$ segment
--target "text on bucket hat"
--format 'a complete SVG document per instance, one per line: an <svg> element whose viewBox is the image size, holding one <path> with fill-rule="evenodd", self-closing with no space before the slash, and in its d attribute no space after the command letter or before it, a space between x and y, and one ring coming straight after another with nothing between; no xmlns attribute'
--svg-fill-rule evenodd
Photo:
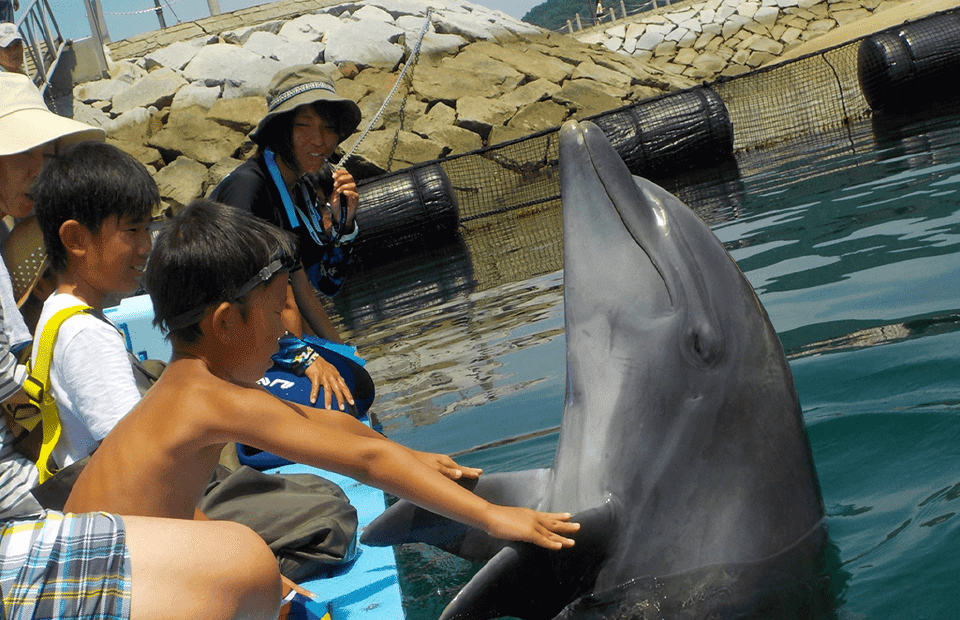
<svg viewBox="0 0 960 620"><path fill-rule="evenodd" d="M46 106L42 96L28 76L20 74L2 72L0 76L0 156L24 152L49 142L61 139L67 142L76 142L86 140L103 140L105 133L102 129L52 113Z"/></svg>
<svg viewBox="0 0 960 620"><path fill-rule="evenodd" d="M298 65L282 69L272 78L267 94L268 112L251 134L251 138L259 144L262 131L270 122L279 116L293 111L300 106L322 101L335 108L335 113L341 121L341 141L354 132L361 120L361 112L359 106L353 100L339 96L329 75L321 65Z"/></svg>
<svg viewBox="0 0 960 620"><path fill-rule="evenodd" d="M0 47L6 48L14 42L18 40L22 42L23 40L14 23L4 22L6 23L0 23Z"/></svg>

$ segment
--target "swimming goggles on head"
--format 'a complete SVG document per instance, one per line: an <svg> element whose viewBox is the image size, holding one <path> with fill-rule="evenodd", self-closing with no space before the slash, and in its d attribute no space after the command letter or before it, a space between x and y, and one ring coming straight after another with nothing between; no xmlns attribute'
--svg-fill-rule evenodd
<svg viewBox="0 0 960 620"><path fill-rule="evenodd" d="M238 290L230 301L235 301L248 294L259 285L268 282L278 273L282 271L293 271L298 262L298 258L285 254L282 256L274 259L266 266L259 271ZM209 304L185 312L164 322L169 333L194 324L201 320Z"/></svg>

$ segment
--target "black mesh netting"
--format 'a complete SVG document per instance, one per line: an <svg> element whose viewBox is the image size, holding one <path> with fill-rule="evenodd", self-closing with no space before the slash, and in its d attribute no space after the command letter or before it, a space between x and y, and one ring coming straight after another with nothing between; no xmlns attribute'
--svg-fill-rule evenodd
<svg viewBox="0 0 960 620"><path fill-rule="evenodd" d="M697 195L716 186L700 182L706 178L718 178L733 205L740 190L736 154L788 142L800 144L880 111L895 126L891 111L934 109L933 101L958 100L960 68L960 10L953 10L875 34L796 60L639 103L589 118L603 129L633 172L665 186L697 210ZM349 316L353 326L389 316L395 311L443 301L468 290L483 290L557 271L562 268L558 133L555 129L477 151L417 166L363 185L360 222L365 240L357 249L357 268L337 303L341 316ZM350 281L359 281L355 292Z"/></svg>

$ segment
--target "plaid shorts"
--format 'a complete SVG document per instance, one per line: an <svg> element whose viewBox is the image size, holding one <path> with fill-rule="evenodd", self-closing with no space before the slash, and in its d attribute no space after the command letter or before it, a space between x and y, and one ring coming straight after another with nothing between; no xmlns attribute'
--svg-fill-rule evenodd
<svg viewBox="0 0 960 620"><path fill-rule="evenodd" d="M119 517L102 513L71 515L51 511L42 515L0 523L0 586L7 620L77 619L82 620L128 620L130 616L131 584L129 555L125 542L125 528Z"/></svg>

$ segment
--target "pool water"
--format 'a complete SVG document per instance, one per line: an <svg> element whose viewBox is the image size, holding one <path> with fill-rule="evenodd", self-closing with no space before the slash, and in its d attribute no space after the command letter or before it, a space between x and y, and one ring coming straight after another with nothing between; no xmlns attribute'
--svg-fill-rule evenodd
<svg viewBox="0 0 960 620"><path fill-rule="evenodd" d="M938 619L958 617L960 570L960 318L960 114L932 120L902 119L887 123L865 122L810 141L741 156L735 169L662 181L707 220L754 286L782 340L793 369L827 509L830 538L839 550L837 617L855 619ZM493 472L551 465L564 398L565 359L562 272L553 272L479 291L466 284L347 334L367 358L378 389L377 409L389 437L418 449L461 454L459 461ZM407 545L401 555L408 619L433 619L477 567L420 545ZM352 287L377 285L361 278Z"/></svg>

